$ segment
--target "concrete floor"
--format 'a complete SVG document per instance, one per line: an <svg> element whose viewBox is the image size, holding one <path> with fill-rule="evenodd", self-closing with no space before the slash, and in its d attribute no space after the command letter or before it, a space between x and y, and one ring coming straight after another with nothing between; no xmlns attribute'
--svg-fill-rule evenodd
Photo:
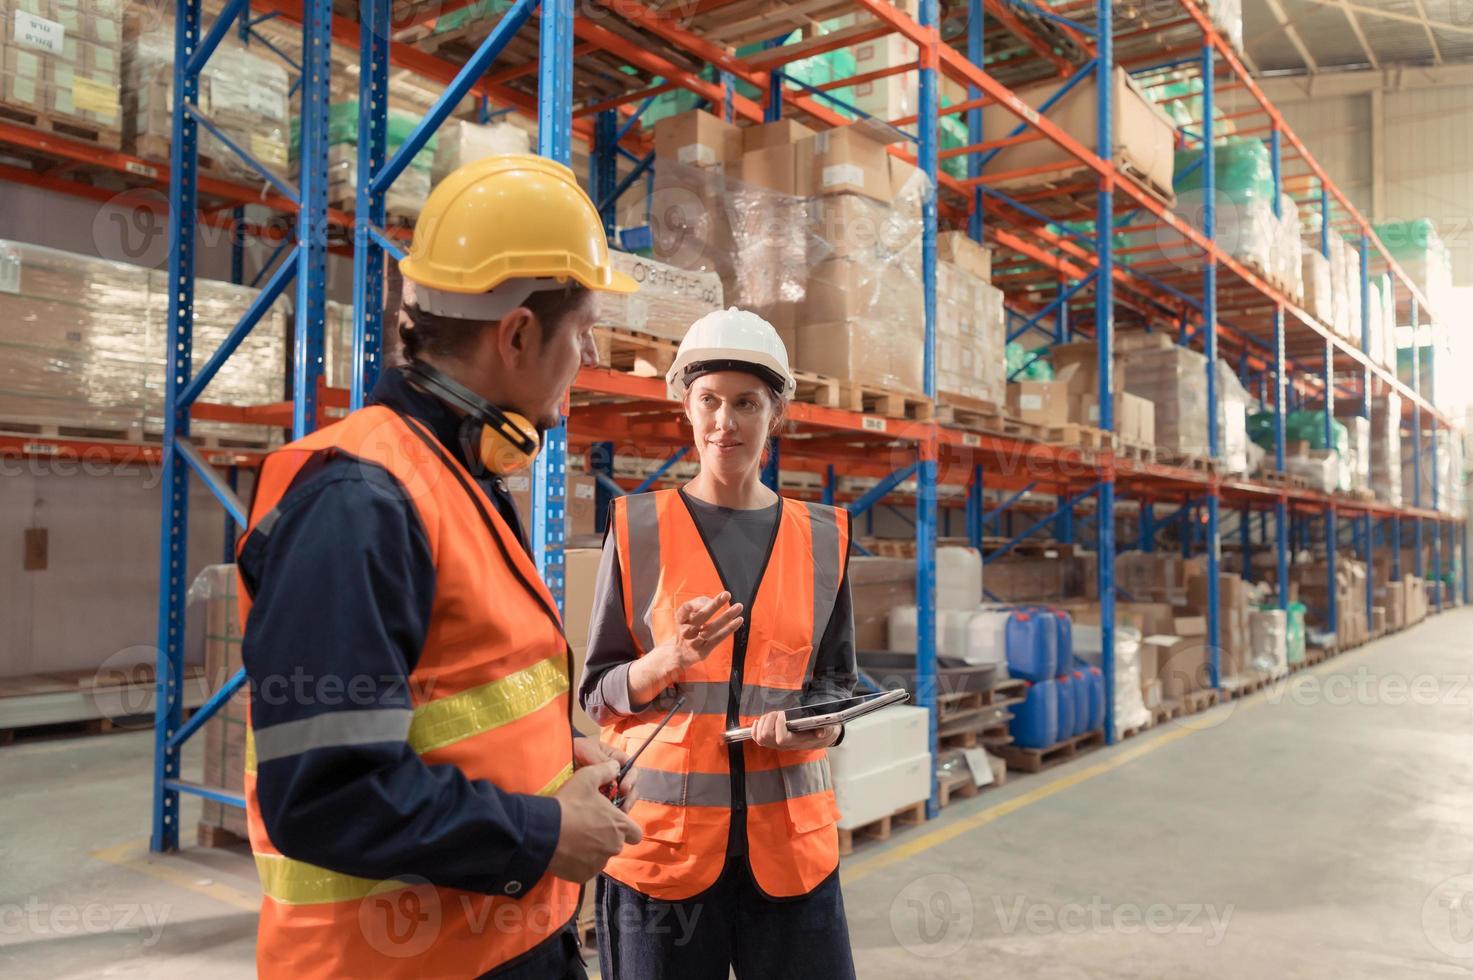
<svg viewBox="0 0 1473 980"><path fill-rule="evenodd" d="M940 819L861 850L844 864L846 902L860 977L1161 978L1402 978L1469 974L1473 964L1473 610L1459 610L1331 661L1285 684L1037 776L1016 777L1006 786L947 809ZM251 977L256 885L248 856L194 849L163 859L147 855L149 733L22 744L0 750L0 970L6 978ZM189 803L183 826L193 829L198 803Z"/></svg>

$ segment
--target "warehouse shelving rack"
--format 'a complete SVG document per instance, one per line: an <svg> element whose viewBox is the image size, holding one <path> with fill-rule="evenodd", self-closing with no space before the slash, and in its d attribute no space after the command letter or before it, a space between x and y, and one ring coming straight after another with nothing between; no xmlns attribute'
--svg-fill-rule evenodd
<svg viewBox="0 0 1473 980"><path fill-rule="evenodd" d="M215 459L189 442L190 417L285 425L299 435L328 419L328 408L357 407L377 375L382 334L383 259L400 248L383 226L383 193L416 151L467 95L537 118L540 152L568 162L575 136L592 145L595 195L612 224L612 203L653 166L648 138L635 124L652 96L676 86L694 93L729 117L758 122L797 112L819 127L846 123L837 83L806 87L783 72L794 60L891 34L913 42L918 58L849 81L915 72L920 98L916 116L887 122L917 130L895 153L917 164L934 183L924 206L925 395L936 398L936 231L943 218L996 248L995 279L1011 294L1010 333L1047 332L1054 341L1090 336L1098 342L1099 428L1112 430L1115 321L1162 330L1257 379L1277 414L1275 462L1283 468L1285 410L1312 400L1358 399L1363 413L1378 390L1403 396L1416 457L1452 427L1430 401L1334 333L1216 243L1212 194L1194 227L1116 166L1017 99L1012 86L1049 78L1075 86L1120 64L1145 83L1170 70L1199 78L1205 115L1188 139L1213 146L1213 101L1225 92L1246 92L1248 109L1233 116L1239 130L1266 134L1280 185L1322 211L1324 229L1349 229L1363 241L1362 304L1372 265L1392 272L1408 323L1437 316L1265 97L1227 41L1193 0L1180 0L1180 15L1149 30L1117 23L1109 0L1059 0L1051 5L967 0L944 22L936 0L919 0L914 17L884 0L835 0L833 7L860 16L857 27L741 59L703 34L702 23L734 0L699 0L676 11L597 0L575 15L570 0L522 0L507 7L485 41L441 58L392 38L393 31L428 19L411 3L369 0L336 11L328 0L228 0L207 29L199 0L180 0L177 21L173 152L168 168L5 125L0 140L52 159L113 171L145 187L168 180L170 206L170 353L164 442L165 498L161 555L153 849L177 849L179 793L240 805L240 796L191 783L179 773L179 748L244 681L240 674L186 722L181 701L187 483L191 472L206 482L238 524L246 515ZM1404 508L1084 450L1023 441L921 419L895 419L798 403L777 447L783 470L818 475L817 496L863 515L883 499L914 500L919 611L918 703L935 709L935 545L942 512L960 512L967 537L980 547L987 529L1010 529L1015 515L1032 525L986 557L996 558L1036 531L1052 531L1065 542L1093 535L1107 683L1113 685L1116 501L1138 500L1139 546L1150 551L1163 527L1189 528L1200 513L1208 565L1212 684L1219 684L1217 575L1225 506L1239 512L1239 548L1274 550L1283 584L1291 547L1317 522L1332 554L1344 529L1363 551L1388 535L1395 546L1410 522L1419 573L1425 524L1432 525L1432 562L1463 547L1464 534L1415 486ZM198 173L194 79L219 40L253 10L302 26L303 178L265 198ZM534 479L532 534L539 566L559 596L563 482L570 451L586 454L606 495L654 485L614 477L614 453L673 458L689 441L660 380L586 368L576 380L570 426L550 438ZM190 320L194 221L203 194L216 206L263 203L297 217L284 260L226 343L195 371ZM204 406L197 396L268 304L296 280L292 402L269 406ZM329 211L326 204L326 112L332 43L359 52L360 183L354 216ZM326 390L321 383L326 242L330 226L353 228L355 370L349 391ZM1093 233L1063 227L1042 197L1009 196L983 168L988 153L1032 139L1048 141L1068 155L1062 194ZM392 67L446 84L446 93L391 159L383 141ZM1183 241L1182 256L1162 270L1116 253L1120 231L1154 230ZM1095 148L1111 146L1112 86L1097 83ZM964 113L970 145L941 151L939 118ZM1019 128L1004 140L983 141L982 112L1010 113ZM61 178L5 168L0 177L98 196ZM938 89L943 76L966 88L966 100L941 109ZM1209 439L1217 450L1216 376L1209 368ZM940 171L943 154L968 158L965 180ZM868 490L840 492L840 476L874 479ZM604 69L612 59L635 70L612 81ZM1205 185L1214 188L1213 154L1204 154ZM760 100L737 93L738 80L759 89ZM44 451L80 452L92 447L79 442ZM1156 518L1157 504L1177 507L1176 515ZM250 466L258 458L246 453L227 463ZM516 46L512 63L491 65ZM449 0L438 14L467 5ZM619 178L619 158L634 166Z"/></svg>

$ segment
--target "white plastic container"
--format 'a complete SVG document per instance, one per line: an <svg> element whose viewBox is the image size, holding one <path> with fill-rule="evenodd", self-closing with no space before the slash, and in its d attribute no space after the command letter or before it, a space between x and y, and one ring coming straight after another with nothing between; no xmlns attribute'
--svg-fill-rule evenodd
<svg viewBox="0 0 1473 980"><path fill-rule="evenodd" d="M982 556L978 550L968 547L945 546L936 548L936 609L941 610L954 610L969 611L974 609L982 602L983 572Z"/></svg>
<svg viewBox="0 0 1473 980"><path fill-rule="evenodd" d="M896 704L846 723L843 743L828 749L828 757L835 780L857 777L877 769L884 769L898 762L926 752L929 733L929 712L924 708Z"/></svg>
<svg viewBox="0 0 1473 980"><path fill-rule="evenodd" d="M834 780L836 799L840 812L838 828L851 829L876 821L902 808L929 799L933 760L929 751L913 756L872 771L842 778L836 775Z"/></svg>
<svg viewBox="0 0 1473 980"><path fill-rule="evenodd" d="M995 663L1005 675L1006 659L1005 629L1008 616L1004 613L970 610L937 610L937 655L977 666ZM890 649L897 651L915 651L918 647L917 606L898 606L892 610L888 621Z"/></svg>

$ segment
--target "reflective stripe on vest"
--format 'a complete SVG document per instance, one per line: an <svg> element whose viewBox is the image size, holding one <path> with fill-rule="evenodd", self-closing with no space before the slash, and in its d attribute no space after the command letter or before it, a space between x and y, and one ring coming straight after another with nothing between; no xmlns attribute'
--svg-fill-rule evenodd
<svg viewBox="0 0 1473 980"><path fill-rule="evenodd" d="M640 801L632 815L646 827L646 839L613 859L605 870L613 877L661 901L688 898L712 885L724 862L732 801L732 780L728 752L719 735L727 726L735 645L733 637L686 671L646 709L605 729L605 739L632 747L655 735L639 762ZM749 608L744 612L746 643L736 714L745 725L764 713L797 706L812 676L816 654L833 612L846 565L849 536L848 514L829 507L784 499L765 568ZM817 886L837 865L836 809L826 755L822 750L778 752L747 743L742 747L750 861L758 887L774 897L802 894ZM627 621L640 656L674 635L675 611L688 600L717 594L725 587L685 500L674 490L616 498L612 517ZM688 699L681 713L659 732L655 725L678 694Z"/></svg>
<svg viewBox="0 0 1473 980"><path fill-rule="evenodd" d="M376 881L321 868L280 854L263 825L256 793L257 769L273 761L316 749L399 741L433 765L455 765L471 780L487 779L506 792L552 795L572 776L568 649L552 600L520 542L484 494L423 428L383 407L370 407L271 454L261 470L250 532L270 528L279 503L304 465L318 454L335 452L381 466L399 483L418 516L436 568L435 592L425 643L408 681L413 707L332 712L245 732L245 786L249 830L264 897L257 951L258 972L262 977L323 978L345 975L391 977L482 974L530 950L565 925L576 912L579 885L544 876L512 898L438 889L417 879ZM407 920L374 925L386 916L407 915L425 903L436 905L436 927L426 932ZM241 588L241 623L249 622L250 596ZM520 926L505 928L508 912Z"/></svg>

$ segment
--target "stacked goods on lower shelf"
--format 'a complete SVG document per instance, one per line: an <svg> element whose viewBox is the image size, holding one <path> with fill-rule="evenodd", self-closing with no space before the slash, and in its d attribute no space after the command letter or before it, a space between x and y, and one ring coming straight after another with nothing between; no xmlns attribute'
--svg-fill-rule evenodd
<svg viewBox="0 0 1473 980"><path fill-rule="evenodd" d="M1342 650L1363 643L1370 638L1370 618L1365 604L1367 571L1365 563L1338 555L1334 580L1336 617L1336 644ZM1326 627L1330 600L1330 583L1329 566L1322 559L1311 563L1295 566L1291 574L1297 585L1298 599L1308 607L1310 619Z"/></svg>
<svg viewBox="0 0 1473 980"><path fill-rule="evenodd" d="M937 392L1001 405L1006 397L1005 361L1002 354L1007 340L1002 292L988 283L986 279L950 262L940 261L937 265L936 329L937 335ZM981 252L986 250L970 242Z"/></svg>
<svg viewBox="0 0 1473 980"><path fill-rule="evenodd" d="M1332 320L1330 324L1337 335L1358 347L1362 341L1361 326L1362 300L1360 286L1360 273L1361 255L1359 247L1350 244L1337 233L1331 233L1330 237L1330 259L1332 284Z"/></svg>
<svg viewBox="0 0 1473 980"><path fill-rule="evenodd" d="M219 691L242 666L242 631L239 617L236 567L232 563L205 567L189 588L189 621L204 624L205 682L212 693ZM201 784L237 793L243 792L246 761L247 690L243 688L223 704L203 728L204 760ZM242 839L247 836L245 810L209 800L204 802L199 827L201 844L231 843L231 837L218 837L221 830Z"/></svg>
<svg viewBox="0 0 1473 980"><path fill-rule="evenodd" d="M169 288L167 273L17 242L0 241L0 339L9 353L0 362L0 422L49 423L91 427L117 437L136 439L162 431ZM285 374L283 344L288 316L284 300L273 306L204 390L199 401L236 405L264 404L279 401ZM209 353L220 345L259 291L250 288L204 279L196 280L193 305L195 351ZM263 440L269 434L265 428L195 421L192 432Z"/></svg>
<svg viewBox="0 0 1473 980"><path fill-rule="evenodd" d="M1156 446L1187 457L1211 457L1207 419L1206 356L1173 342L1170 337L1160 334L1143 335L1129 354L1128 367L1122 372L1125 391L1155 403L1154 433ZM1226 361L1217 362L1218 458L1227 473L1248 473L1257 453L1250 449L1246 431L1247 394Z"/></svg>
<svg viewBox="0 0 1473 980"><path fill-rule="evenodd" d="M838 826L842 831L852 831L923 803L929 798L933 762L929 734L929 713L924 707L894 706L846 723L844 742L829 749L828 754L840 816Z"/></svg>
<svg viewBox="0 0 1473 980"><path fill-rule="evenodd" d="M1363 491L1369 489L1371 458L1370 436L1372 420L1359 415L1357 409L1337 413L1337 422L1345 428L1346 434L1344 452L1341 457L1342 466L1338 489L1344 491Z"/></svg>
<svg viewBox="0 0 1473 980"><path fill-rule="evenodd" d="M1021 419L1051 426L1070 424L1091 427L1099 427L1100 390L1097 347L1092 341L1053 345L1048 353L1053 366L1053 380L1046 382L1016 382L1019 386L1010 402ZM1112 429L1124 443L1140 446L1154 446L1156 442L1155 424L1156 408L1146 399L1123 390L1121 385L1126 369L1126 356L1117 352L1113 363L1114 385ZM1029 393L1039 395L1042 411L1035 412L1028 398ZM1057 420L1060 408L1065 412L1062 421Z"/></svg>
<svg viewBox="0 0 1473 980"><path fill-rule="evenodd" d="M1463 495L1462 490L1463 456L1461 439L1450 438L1444 433L1437 433L1436 458L1434 462L1431 446L1432 433L1423 433L1420 456L1416 458L1409 452L1403 453L1401 483L1404 496L1412 492L1420 469L1421 507L1458 517L1463 515Z"/></svg>
<svg viewBox="0 0 1473 980"><path fill-rule="evenodd" d="M914 394L922 391L921 199L926 185L920 171L886 154L884 138L857 124L815 135L789 120L743 130L697 110L659 121L655 133L657 164L652 217L654 258L680 268L713 272L720 277L724 302L760 313L778 328L797 368L859 385Z"/></svg>
<svg viewBox="0 0 1473 980"><path fill-rule="evenodd" d="M0 8L4 16L0 29L0 117L116 149L121 143L122 6L115 0L10 0Z"/></svg>
<svg viewBox="0 0 1473 980"><path fill-rule="evenodd" d="M1376 235L1415 286L1421 291L1436 314L1450 308L1452 284L1451 257L1448 248L1441 240L1432 219L1424 218L1410 221L1379 224L1374 229Z"/></svg>
<svg viewBox="0 0 1473 980"><path fill-rule="evenodd" d="M288 168L292 118L290 76L281 61L263 50L259 54L229 33L199 74L197 109L229 139L269 168L285 177ZM168 162L172 143L175 30L172 18L157 20L136 9L128 15L123 53L123 132L125 149L147 159ZM199 126L199 151L201 168L253 182L261 182L261 176L206 128Z"/></svg>

